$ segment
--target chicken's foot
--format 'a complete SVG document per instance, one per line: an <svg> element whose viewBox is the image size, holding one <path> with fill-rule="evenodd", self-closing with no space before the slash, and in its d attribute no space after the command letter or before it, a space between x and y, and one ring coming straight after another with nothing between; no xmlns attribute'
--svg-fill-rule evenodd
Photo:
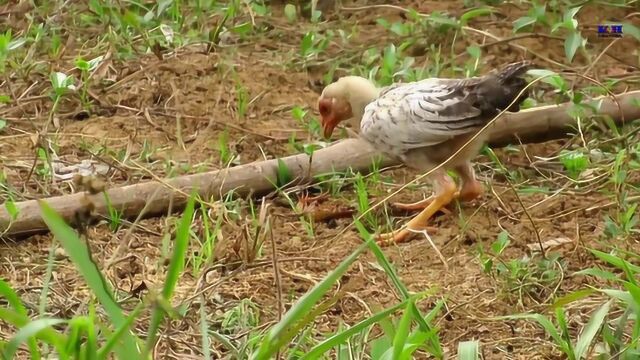
<svg viewBox="0 0 640 360"><path fill-rule="evenodd" d="M431 195L431 196L420 201L413 203L403 203L397 202L392 204L393 207L397 209L409 211L413 211L422 210L429 206L433 201L435 195ZM444 207L439 210L446 214L450 214L450 210Z"/></svg>
<svg viewBox="0 0 640 360"><path fill-rule="evenodd" d="M454 194L454 199L461 201L468 202L481 196L484 191L482 184L474 178L470 178L463 181L461 189ZM414 203L392 203L393 207L401 210L412 211L422 210L429 206L434 198L434 194L429 197ZM439 210L446 214L450 214L452 212L445 207L444 207Z"/></svg>
<svg viewBox="0 0 640 360"><path fill-rule="evenodd" d="M432 230L435 228L427 226L428 220L438 211L455 199L456 189L456 183L443 171L434 175L434 186L435 192L429 204L417 215L408 222L406 227L399 231L395 231L379 235L377 239L381 245L386 245L403 242L409 239L412 234L418 231L427 230Z"/></svg>
<svg viewBox="0 0 640 360"><path fill-rule="evenodd" d="M460 176L462 181L462 186L460 190L456 195L456 198L462 201L470 201L481 196L484 191L482 184L478 181L475 176L475 172L471 163L467 161L462 165L456 167L455 170Z"/></svg>

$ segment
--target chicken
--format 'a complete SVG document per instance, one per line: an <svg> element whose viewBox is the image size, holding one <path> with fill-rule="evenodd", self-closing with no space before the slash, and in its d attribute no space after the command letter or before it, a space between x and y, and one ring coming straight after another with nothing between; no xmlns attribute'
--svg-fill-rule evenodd
<svg viewBox="0 0 640 360"><path fill-rule="evenodd" d="M345 121L360 132L360 136L386 155L398 159L411 169L427 172L448 159L466 143L485 125L512 102L516 100L508 111L517 112L528 94L517 95L528 85L523 76L532 65L528 60L510 64L485 76L463 79L450 79L434 78L408 83L395 84L381 89L365 78L354 76L346 76L325 87L318 101L318 106L325 137L329 137L340 122ZM431 197L413 204L396 204L399 208L422 211L407 223L406 227L400 231L379 235L378 241L384 244L406 241L413 232L426 230L429 219L455 199L469 201L482 195L484 186L476 179L471 160L478 154L486 139L486 135L481 134L447 164L430 175L434 191ZM447 169L458 173L462 183L460 189L447 173Z"/></svg>

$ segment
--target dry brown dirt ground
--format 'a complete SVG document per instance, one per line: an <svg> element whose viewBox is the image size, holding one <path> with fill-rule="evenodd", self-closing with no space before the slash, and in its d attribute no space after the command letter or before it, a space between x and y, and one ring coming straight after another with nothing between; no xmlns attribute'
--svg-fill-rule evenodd
<svg viewBox="0 0 640 360"><path fill-rule="evenodd" d="M309 71L285 65L299 44L300 34L282 19L273 16L270 33L209 55L191 47L181 49L161 61L152 55L124 62L113 63L103 76L116 79L116 85L95 88L94 113L87 118L75 119L80 107L77 100L64 101L58 115L57 155L71 163L92 157L90 151L105 147L112 152L101 157L124 152L137 163L163 177L171 164L175 174L220 168L217 140L223 128L228 128L230 145L244 163L294 153L287 141L294 131L303 140L307 135L289 112L296 104L314 110L318 92L309 84L322 68ZM431 236L449 263L447 271L424 238L384 249L411 292L435 287L433 300L419 303L426 312L439 296L446 296L446 308L437 320L443 345L452 354L461 340L479 339L485 359L563 358L538 325L523 321L494 321L491 317L530 311L544 313L551 297L581 288L594 280L569 275L595 262L584 247L598 245L611 198L599 192L566 189L553 196L538 193L520 195L543 240L568 237L570 245L556 249L565 265L556 281L544 285L527 284L532 293L509 292L502 282L482 273L477 247L487 248L504 228L511 234L511 244L504 257L511 260L531 254L527 246L536 242L534 230L504 177L486 156L479 156L476 168L488 191L478 202L456 206L452 215L439 216L433 223L441 230ZM348 218L316 223L311 237L289 207L272 197L273 238L266 241L261 258L238 269L219 266L232 261L234 255L229 246L242 236L242 220L222 226L215 261L195 277L187 270L180 280L174 304L189 300L185 318L171 321L163 331L157 350L158 358L197 358L200 353L199 309L198 294L203 294L212 328L220 327L220 316L246 298L258 306L261 326L273 325L278 313L277 289L271 264L273 240L282 271L280 284L286 309L362 242L354 228L335 240L334 236L352 221ZM175 223L175 216L143 220L130 236L126 226L113 233L106 222L87 228L87 237L95 259L122 298L143 296L149 288L159 288L164 280L163 236ZM22 190L22 181L28 173L34 157L34 130L28 118L40 125L50 107L43 84L29 89L16 84L16 93L29 92L19 106L3 113L10 123L0 137L0 152L9 183L22 192L25 199L71 193L70 185L46 186L32 179ZM398 301L399 296L370 253L361 257L339 284L345 295L315 322L317 331L331 331L341 320L351 325L380 308ZM9 281L33 312L38 306L52 238L41 234L16 243L1 243L0 276ZM525 145L519 153L496 148L497 156L507 169L521 171L528 186L545 186L553 192L567 183L545 175L560 171L560 166L537 160L536 156L547 158L572 145L572 139ZM53 316L63 318L86 312L90 293L69 259L57 250L46 310ZM374 22L378 18L400 19L402 13L395 9L370 7L366 10L332 13L325 28L360 26L354 44L382 46L393 38ZM483 71L526 56L550 68L561 70L539 57L564 62L562 41L544 38L529 38L516 41L530 50L527 54L506 44L485 47ZM625 38L607 51L615 57L603 56L590 72L598 77L625 74L637 60L629 50L638 44ZM499 6L502 21L473 21L470 25L503 37L511 36L512 21L524 13L514 5ZM151 180L149 175L129 162L109 174L109 187ZM422 12L445 10L458 15L464 11L461 1L395 2ZM607 18L623 18L626 10L588 6L580 14L581 24L593 25ZM251 99L245 119L238 120L235 84L226 68L232 64ZM599 302L594 300L569 311L570 326L576 333ZM418 175L400 168L384 174L400 185ZM427 187L398 194L398 200L417 200L430 191ZM458 41L454 53L464 52L466 44L483 41L480 36L470 35ZM585 30L596 54L609 44ZM353 207L356 201L351 188L338 202ZM332 44L323 58L329 60L342 49ZM175 137L178 117L185 148L180 145ZM573 66L584 66L588 61L579 53ZM214 341L215 355L225 354L224 347ZM197 217L194 232L202 235L202 221ZM2 336L9 336L13 330L2 325ZM124 239L128 239L120 253L114 253ZM122 305L131 308L136 301L128 300ZM342 63L342 71L349 72L349 63ZM60 69L69 68L69 63L59 62ZM198 251L199 244L192 243L190 251ZM139 155L154 148L148 158ZM283 12L274 4L274 14ZM216 220L215 208L209 215Z"/></svg>

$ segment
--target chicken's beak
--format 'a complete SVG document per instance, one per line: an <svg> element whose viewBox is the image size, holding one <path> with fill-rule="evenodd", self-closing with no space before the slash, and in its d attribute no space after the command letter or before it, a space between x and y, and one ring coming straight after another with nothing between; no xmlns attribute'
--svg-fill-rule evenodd
<svg viewBox="0 0 640 360"><path fill-rule="evenodd" d="M330 116L322 118L322 124L324 137L328 139L332 135L333 131L337 124L337 121L335 121L335 115L334 117L332 113Z"/></svg>
<svg viewBox="0 0 640 360"><path fill-rule="evenodd" d="M334 129L337 125L339 121L336 114L335 110L334 103L331 98L324 98L319 100L319 104L318 105L320 113L321 119L321 123L323 130L323 134L325 138L329 138L331 136Z"/></svg>

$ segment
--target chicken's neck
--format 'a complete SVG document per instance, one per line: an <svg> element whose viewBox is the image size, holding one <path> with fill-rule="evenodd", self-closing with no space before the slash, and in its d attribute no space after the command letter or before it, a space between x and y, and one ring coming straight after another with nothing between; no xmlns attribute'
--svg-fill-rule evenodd
<svg viewBox="0 0 640 360"><path fill-rule="evenodd" d="M381 89L374 87L365 89L361 89L353 95L350 100L352 111L353 116L347 121L352 128L358 133L360 129L360 124L363 117L365 111L365 107L370 103L374 101L379 95Z"/></svg>

